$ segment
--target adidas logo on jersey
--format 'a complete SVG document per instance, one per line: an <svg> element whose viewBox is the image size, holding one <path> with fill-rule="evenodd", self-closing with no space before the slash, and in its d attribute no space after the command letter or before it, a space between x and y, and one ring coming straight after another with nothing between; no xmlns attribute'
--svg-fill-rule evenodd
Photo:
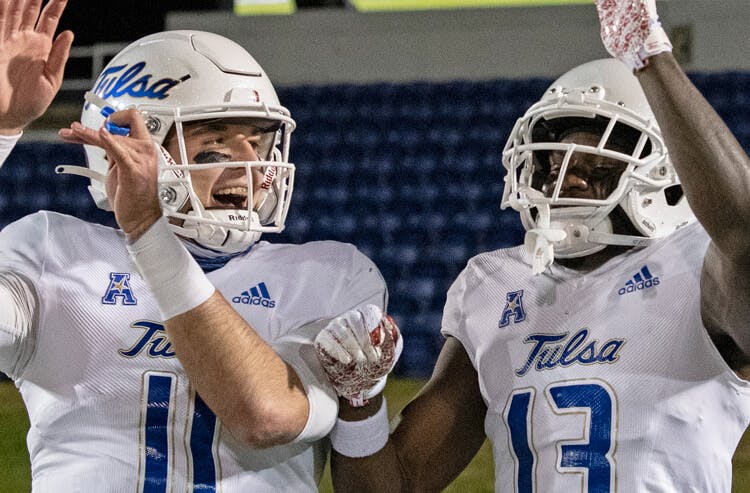
<svg viewBox="0 0 750 493"><path fill-rule="evenodd" d="M274 308L276 304L276 301L272 300L267 288L264 282L261 282L231 299L233 303L262 306L268 308Z"/></svg>
<svg viewBox="0 0 750 493"><path fill-rule="evenodd" d="M628 280L623 287L618 290L618 295L622 296L623 295L637 291L650 288L659 285L660 281L658 277L653 276L646 265L644 265L639 272L634 275L632 279Z"/></svg>

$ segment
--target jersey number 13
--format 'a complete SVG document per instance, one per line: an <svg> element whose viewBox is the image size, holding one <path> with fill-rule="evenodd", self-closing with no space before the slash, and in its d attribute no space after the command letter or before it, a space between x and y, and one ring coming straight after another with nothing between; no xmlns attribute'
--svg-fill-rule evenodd
<svg viewBox="0 0 750 493"><path fill-rule="evenodd" d="M556 415L579 414L585 419L584 436L573 437L568 441L557 442L557 469L562 473L579 473L584 475L583 491L589 493L606 493L614 491L615 466L612 455L615 449L616 403L613 392L605 382L597 380L553 383L545 388L546 400ZM545 405L537 402L536 390L532 387L514 390L502 414L510 436L510 451L516 463L516 491L520 493L534 493L538 491L536 480L537 454L533 442L532 429L535 405Z"/></svg>

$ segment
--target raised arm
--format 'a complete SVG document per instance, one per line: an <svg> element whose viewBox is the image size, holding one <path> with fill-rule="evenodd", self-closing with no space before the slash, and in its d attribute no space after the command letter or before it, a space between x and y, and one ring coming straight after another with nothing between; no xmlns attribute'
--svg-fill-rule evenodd
<svg viewBox="0 0 750 493"><path fill-rule="evenodd" d="M750 188L750 159L720 117L684 73L671 53L663 53L650 58L647 66L636 73L660 125L672 160L681 180L684 191L696 216L708 233L716 247L731 261L739 265L746 263L750 249L750 204L747 193Z"/></svg>
<svg viewBox="0 0 750 493"><path fill-rule="evenodd" d="M704 260L701 282L701 311L704 322L721 351L734 369L750 377L746 367L750 366L750 249L750 201L747 194L750 189L750 159L720 117L689 80L670 53L664 53L651 58L648 65L637 74L659 123L672 159L691 207L712 240Z"/></svg>
<svg viewBox="0 0 750 493"><path fill-rule="evenodd" d="M750 189L750 159L719 116L688 78L671 53L671 46L659 22L654 0L599 0L597 4L602 25L602 40L610 53L633 66L659 124L672 160L692 209L712 240L705 257L701 283L701 311L704 323L725 358L735 370L744 374L750 364L750 255L750 201L747 197Z"/></svg>
<svg viewBox="0 0 750 493"><path fill-rule="evenodd" d="M55 32L66 4L66 0L52 0L40 11L42 0L14 0L0 2L0 135L18 135L30 123L44 113L57 93L62 83L64 69L73 39L73 33L67 30L55 36Z"/></svg>

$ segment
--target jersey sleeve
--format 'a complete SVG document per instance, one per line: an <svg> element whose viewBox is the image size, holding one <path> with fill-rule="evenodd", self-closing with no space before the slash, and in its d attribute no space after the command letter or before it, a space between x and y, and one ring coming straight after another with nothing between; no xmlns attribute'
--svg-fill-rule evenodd
<svg viewBox="0 0 750 493"><path fill-rule="evenodd" d="M444 308L441 326L441 333L445 336L451 336L457 338L462 344L469 355L473 354L473 350L470 346L470 341L465 329L466 323L466 316L465 311L467 303L467 297L469 290L469 284L471 276L471 266L469 265L463 270L452 284L448 291Z"/></svg>
<svg viewBox="0 0 750 493"><path fill-rule="evenodd" d="M44 214L37 213L9 225L0 232L0 370L12 377L20 376L34 349L34 331L38 309L38 288L43 272L46 252L47 222Z"/></svg>
<svg viewBox="0 0 750 493"><path fill-rule="evenodd" d="M20 377L33 352L34 347L37 303L35 290L32 284L22 276L12 272L0 272L0 371L14 378Z"/></svg>
<svg viewBox="0 0 750 493"><path fill-rule="evenodd" d="M329 433L335 423L338 411L338 398L321 367L314 346L314 341L317 334L330 320L322 319L308 324L295 330L273 344L273 348L281 358L295 370L305 390L309 403L309 412L307 422L302 432L296 437L295 442L311 442L321 439Z"/></svg>
<svg viewBox="0 0 750 493"><path fill-rule="evenodd" d="M0 167L2 166L10 154L15 145L21 137L22 133L12 136L8 136L0 135Z"/></svg>
<svg viewBox="0 0 750 493"><path fill-rule="evenodd" d="M384 278L372 260L352 246L353 250L349 274L338 293L337 301L341 306L338 315L350 310L368 304L377 305L385 314L387 310L388 293Z"/></svg>
<svg viewBox="0 0 750 493"><path fill-rule="evenodd" d="M327 435L335 423L338 411L338 398L323 370L318 360L314 345L315 338L330 320L350 310L369 304L373 304L379 307L385 312L387 303L387 291L385 282L379 270L371 260L350 244L338 250L340 243L330 256L330 267L337 278L330 296L331 302L326 315L291 331L273 342L274 349L296 372L304 387L309 401L310 408L307 424L295 441L315 441Z"/></svg>
<svg viewBox="0 0 750 493"><path fill-rule="evenodd" d="M47 214L40 212L22 218L17 221L6 226L0 233L0 271L11 271L20 273L36 284L43 274L45 261L48 251L49 225Z"/></svg>

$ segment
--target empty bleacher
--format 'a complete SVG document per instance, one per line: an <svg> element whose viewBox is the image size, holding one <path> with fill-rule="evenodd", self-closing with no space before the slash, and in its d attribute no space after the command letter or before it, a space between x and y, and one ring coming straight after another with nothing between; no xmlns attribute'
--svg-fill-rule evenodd
<svg viewBox="0 0 750 493"><path fill-rule="evenodd" d="M302 242L327 238L354 243L378 264L390 288L390 311L404 331L406 345L397 373L407 376L428 376L442 344L439 328L446 291L467 260L478 252L520 244L524 232L515 212L499 210L504 173L499 156L514 121L541 94L550 81L545 79L470 82L313 86L279 89L280 100L290 109L298 125L292 139L292 161L297 165L296 186L285 233L264 238L276 242ZM0 227L38 209L54 210L111 225L115 222L110 214L96 209L86 190L87 179L54 174L55 164L83 164L84 156L80 147L63 144L21 143L0 171ZM745 88L750 87L750 73L691 74L697 86L714 105L746 149L750 149L750 99Z"/></svg>

